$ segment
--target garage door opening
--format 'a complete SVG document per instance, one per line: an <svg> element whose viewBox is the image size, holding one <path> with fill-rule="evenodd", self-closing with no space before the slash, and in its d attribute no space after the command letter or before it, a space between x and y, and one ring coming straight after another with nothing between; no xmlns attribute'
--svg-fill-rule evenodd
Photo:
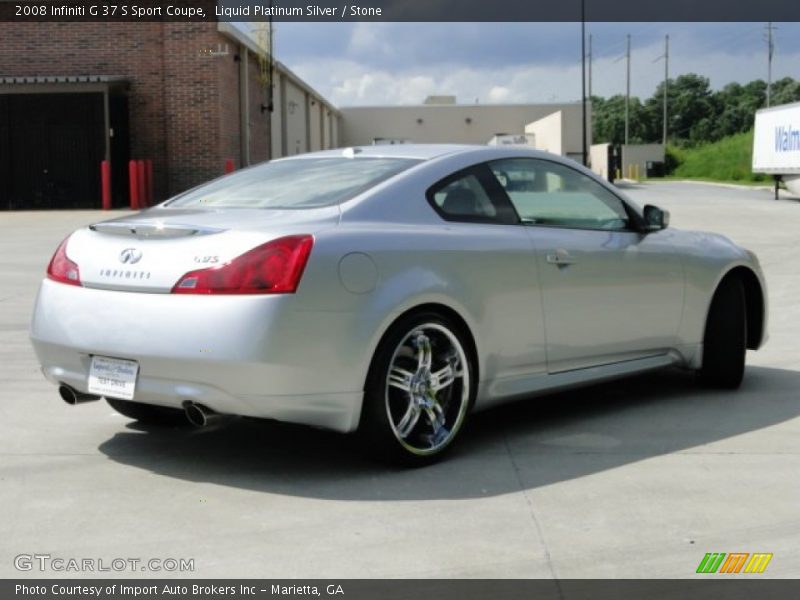
<svg viewBox="0 0 800 600"><path fill-rule="evenodd" d="M128 137L127 128L127 100L123 94L111 94L108 89L60 92L56 91L28 93L18 86L10 93L0 93L0 210L96 209L101 207L100 162L110 157L112 169L112 206L124 206L127 183Z"/></svg>

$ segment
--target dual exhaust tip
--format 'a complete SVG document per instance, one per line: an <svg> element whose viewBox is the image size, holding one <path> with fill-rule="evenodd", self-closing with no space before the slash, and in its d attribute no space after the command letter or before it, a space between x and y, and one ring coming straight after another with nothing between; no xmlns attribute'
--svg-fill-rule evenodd
<svg viewBox="0 0 800 600"><path fill-rule="evenodd" d="M58 389L60 397L68 404L75 405L82 403L100 400L100 396L84 393L77 390L69 386L61 384Z"/></svg>
<svg viewBox="0 0 800 600"><path fill-rule="evenodd" d="M204 428L217 423L222 422L227 417L218 413L201 404L196 403L192 401L185 401L182 405L187 421L194 426L198 428ZM101 396L81 392L65 384L61 384L58 389L60 397L69 405L75 405L87 402L100 400Z"/></svg>
<svg viewBox="0 0 800 600"><path fill-rule="evenodd" d="M182 406L187 420L190 424L197 428L203 428L220 423L230 417L218 413L201 404L190 401L185 401Z"/></svg>

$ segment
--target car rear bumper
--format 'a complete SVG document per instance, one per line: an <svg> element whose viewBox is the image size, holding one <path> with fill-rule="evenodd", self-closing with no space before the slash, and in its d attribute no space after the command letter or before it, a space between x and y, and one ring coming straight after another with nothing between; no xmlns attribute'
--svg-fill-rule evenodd
<svg viewBox="0 0 800 600"><path fill-rule="evenodd" d="M45 375L52 383L64 383L85 392L92 355L97 355L138 361L139 372L133 401L179 408L187 399L221 413L268 418L323 427L345 432L357 428L363 394L363 361L345 348L352 343L348 330L352 317L348 315L293 310L291 296L194 296L110 291L71 286L45 280L39 290L29 335Z"/></svg>

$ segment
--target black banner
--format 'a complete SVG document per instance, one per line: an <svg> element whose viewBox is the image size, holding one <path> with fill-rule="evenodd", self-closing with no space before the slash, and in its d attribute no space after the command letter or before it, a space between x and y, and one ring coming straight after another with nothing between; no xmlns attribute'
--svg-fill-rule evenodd
<svg viewBox="0 0 800 600"><path fill-rule="evenodd" d="M4 599L21 599L76 600L80 599L113 600L171 599L178 600L214 599L219 600L259 600L291 597L296 600L314 600L321 598L351 600L607 600L637 599L726 600L748 599L771 600L796 599L800 594L800 580L757 580L758 575L748 575L738 579L712 575L684 580L263 580L259 579L219 580L52 580L0 580L0 596Z"/></svg>
<svg viewBox="0 0 800 600"><path fill-rule="evenodd" d="M330 22L353 21L440 22L564 22L585 20L589 22L695 22L800 21L800 2L794 0L675 0L656 2L641 0L500 0L332 0L172 0L15 0L0 0L0 21L34 22L53 21L63 22L120 21L263 21Z"/></svg>

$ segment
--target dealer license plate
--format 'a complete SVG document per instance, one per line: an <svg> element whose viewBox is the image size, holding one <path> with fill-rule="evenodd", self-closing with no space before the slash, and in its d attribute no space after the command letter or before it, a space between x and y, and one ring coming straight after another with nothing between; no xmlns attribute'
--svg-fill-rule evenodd
<svg viewBox="0 0 800 600"><path fill-rule="evenodd" d="M133 400L139 365L134 361L97 356L92 356L88 380L88 393L119 399Z"/></svg>

